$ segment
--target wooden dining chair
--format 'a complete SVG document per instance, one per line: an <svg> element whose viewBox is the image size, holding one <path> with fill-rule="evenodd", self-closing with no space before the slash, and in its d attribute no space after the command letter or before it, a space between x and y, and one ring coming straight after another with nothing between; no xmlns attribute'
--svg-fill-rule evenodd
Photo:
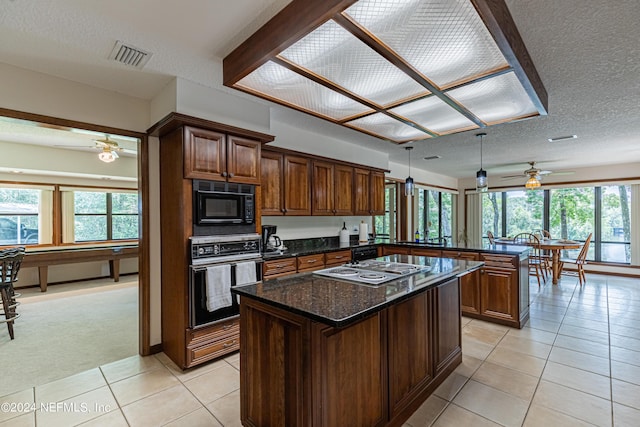
<svg viewBox="0 0 640 427"><path fill-rule="evenodd" d="M549 250L544 250L544 248L541 252L541 261L542 267L546 277L552 274L552 256ZM551 235L549 231L542 229L538 229L540 230L535 230L533 234L538 235L543 239L551 240Z"/></svg>
<svg viewBox="0 0 640 427"><path fill-rule="evenodd" d="M4 319L0 319L0 323L6 323L11 340L14 340L14 331L13 324L19 315L16 311L16 307L20 304L16 300L17 295L14 290L14 284L17 279L18 272L25 254L25 247L19 247L17 248L11 248L0 251L0 300L2 307L0 314L4 316Z"/></svg>
<svg viewBox="0 0 640 427"><path fill-rule="evenodd" d="M514 237L514 243L531 247L531 251L529 253L529 275L536 275L539 287L541 283L541 276L546 281L546 276L542 266L540 242L539 238L535 235L531 233L520 233Z"/></svg>
<svg viewBox="0 0 640 427"><path fill-rule="evenodd" d="M569 275L577 275L581 287L583 283L586 283L586 277L584 271L584 266L587 262L586 259L592 236L592 233L590 233L584 243L576 259L568 258L561 258L559 261L559 268L560 274ZM576 264L577 272L569 271L564 271L563 267L565 263Z"/></svg>
<svg viewBox="0 0 640 427"><path fill-rule="evenodd" d="M487 231L487 236L490 244L495 244L495 241L493 233L491 231Z"/></svg>

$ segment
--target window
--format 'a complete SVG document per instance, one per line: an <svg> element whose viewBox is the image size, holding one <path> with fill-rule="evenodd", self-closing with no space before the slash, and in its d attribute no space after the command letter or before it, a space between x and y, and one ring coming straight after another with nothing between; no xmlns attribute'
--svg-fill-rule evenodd
<svg viewBox="0 0 640 427"><path fill-rule="evenodd" d="M35 189L6 187L0 187L0 245L19 245L39 244L39 239L38 234L39 224L40 190Z"/></svg>
<svg viewBox="0 0 640 427"><path fill-rule="evenodd" d="M421 239L433 241L443 241L445 238L448 242L452 241L452 231L453 194L425 189L418 189L417 200L417 207L418 211L417 220L417 229L420 234Z"/></svg>
<svg viewBox="0 0 640 427"><path fill-rule="evenodd" d="M396 202L396 190L397 192L396 183L385 183L385 216L375 216L375 231L376 235L388 236L392 239L396 238L397 209Z"/></svg>
<svg viewBox="0 0 640 427"><path fill-rule="evenodd" d="M138 220L137 193L89 191L74 191L74 242L81 242L111 240L138 239Z"/></svg>
<svg viewBox="0 0 640 427"><path fill-rule="evenodd" d="M521 232L529 232L541 229L547 229L553 237L582 241L592 232L591 244L586 258L595 261L619 263L631 263L631 212L631 189L629 185L614 185L612 186L567 188L525 191L492 192L483 194L482 223L483 237L489 230L496 236L512 236ZM565 251L561 256L576 257L579 250Z"/></svg>

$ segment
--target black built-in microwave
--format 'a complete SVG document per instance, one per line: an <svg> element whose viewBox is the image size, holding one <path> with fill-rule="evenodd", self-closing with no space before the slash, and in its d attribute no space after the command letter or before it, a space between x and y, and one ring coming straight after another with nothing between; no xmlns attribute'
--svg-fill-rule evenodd
<svg viewBox="0 0 640 427"><path fill-rule="evenodd" d="M193 180L193 236L229 234L255 233L255 185L199 180Z"/></svg>

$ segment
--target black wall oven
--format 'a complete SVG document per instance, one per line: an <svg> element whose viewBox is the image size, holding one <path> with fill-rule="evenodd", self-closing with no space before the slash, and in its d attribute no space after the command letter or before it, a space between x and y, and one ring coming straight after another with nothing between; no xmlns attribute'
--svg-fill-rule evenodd
<svg viewBox="0 0 640 427"><path fill-rule="evenodd" d="M247 277L254 279L253 283L261 281L262 277L262 260L260 252L260 234L254 234L195 237L190 238L191 265L189 267L189 328L196 328L234 317L239 316L239 308L237 296L231 294L230 287L252 283L247 281ZM211 308L211 293L215 293L222 289L226 297L230 297L231 304L223 307ZM220 267L230 270L228 283L211 282L210 269L218 269ZM255 269L253 273L247 269Z"/></svg>
<svg viewBox="0 0 640 427"><path fill-rule="evenodd" d="M198 236L251 233L255 231L255 185L199 180L193 180L193 235Z"/></svg>

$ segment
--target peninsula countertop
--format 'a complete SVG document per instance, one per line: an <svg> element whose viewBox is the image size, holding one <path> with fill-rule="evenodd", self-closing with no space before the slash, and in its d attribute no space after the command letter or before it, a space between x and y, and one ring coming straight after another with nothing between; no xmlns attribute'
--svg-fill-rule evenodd
<svg viewBox="0 0 640 427"><path fill-rule="evenodd" d="M474 261L404 255L391 255L376 259L389 261L424 265L429 270L377 285L361 284L346 280L328 278L310 273L305 273L269 280L252 285L233 287L232 292L241 296L255 299L267 304L299 314L334 327L343 327L415 294L422 292L446 282L451 279L480 268L485 263Z"/></svg>

